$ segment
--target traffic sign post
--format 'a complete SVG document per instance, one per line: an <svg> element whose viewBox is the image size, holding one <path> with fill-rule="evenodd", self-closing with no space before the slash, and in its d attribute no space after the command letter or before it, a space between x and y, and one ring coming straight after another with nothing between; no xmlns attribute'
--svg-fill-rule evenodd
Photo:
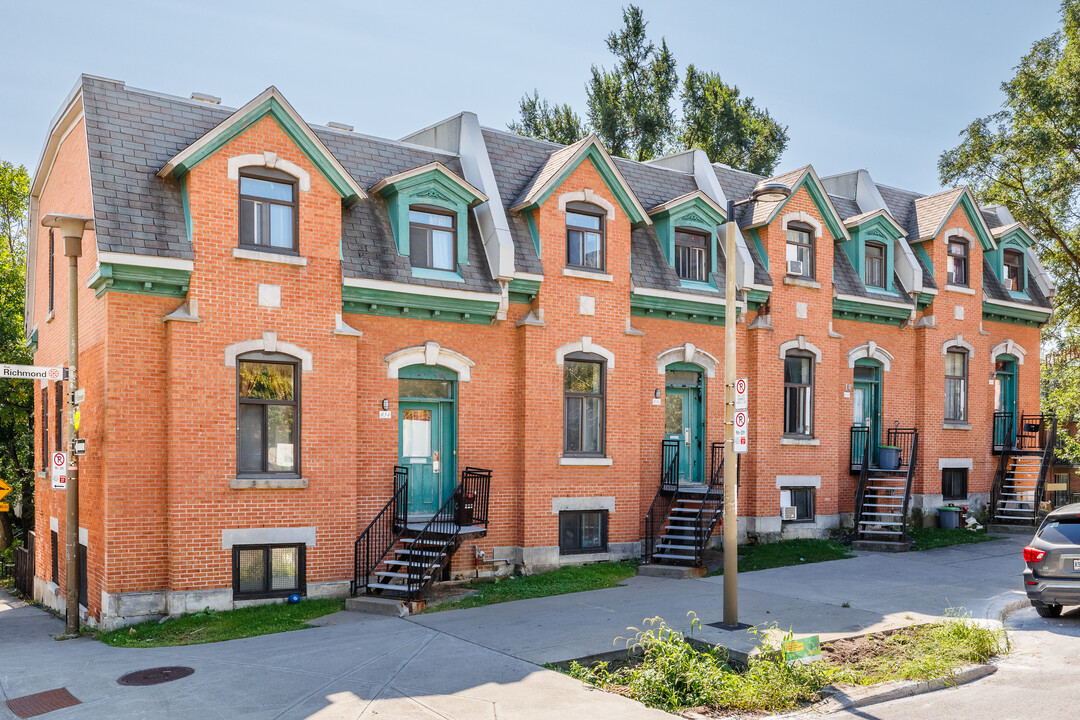
<svg viewBox="0 0 1080 720"><path fill-rule="evenodd" d="M748 381L745 377L735 380L735 385L734 408L737 410L742 409L744 410L748 408Z"/></svg>
<svg viewBox="0 0 1080 720"><path fill-rule="evenodd" d="M733 432L734 450L737 453L746 453L748 449L748 412L745 410L736 410L734 414Z"/></svg>

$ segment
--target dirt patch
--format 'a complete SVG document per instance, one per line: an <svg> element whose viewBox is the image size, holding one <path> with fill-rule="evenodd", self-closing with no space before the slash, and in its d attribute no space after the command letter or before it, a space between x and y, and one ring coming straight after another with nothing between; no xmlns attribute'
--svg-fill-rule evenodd
<svg viewBox="0 0 1080 720"><path fill-rule="evenodd" d="M769 713L757 711L740 711L724 710L707 707L698 707L682 711L680 715L691 720L707 719L711 720L715 719L738 720L756 720L759 718L769 717Z"/></svg>
<svg viewBox="0 0 1080 720"><path fill-rule="evenodd" d="M460 581L439 582L435 583L425 591L424 596L425 603L427 607L432 607L447 602L452 602L477 593L476 588L464 586L466 582L474 582L474 580Z"/></svg>
<svg viewBox="0 0 1080 720"><path fill-rule="evenodd" d="M880 656L887 640L898 635L912 637L914 633L913 626L894 630L883 631L855 637L841 639L822 644L821 648L823 660L832 665L854 665L863 661Z"/></svg>

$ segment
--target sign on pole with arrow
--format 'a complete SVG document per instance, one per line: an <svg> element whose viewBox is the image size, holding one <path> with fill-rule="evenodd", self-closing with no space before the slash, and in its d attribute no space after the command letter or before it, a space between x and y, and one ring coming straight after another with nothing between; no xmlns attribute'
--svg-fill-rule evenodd
<svg viewBox="0 0 1080 720"><path fill-rule="evenodd" d="M0 500L7 496L13 489L0 478ZM0 502L0 512L7 512L9 509L9 504L5 502Z"/></svg>

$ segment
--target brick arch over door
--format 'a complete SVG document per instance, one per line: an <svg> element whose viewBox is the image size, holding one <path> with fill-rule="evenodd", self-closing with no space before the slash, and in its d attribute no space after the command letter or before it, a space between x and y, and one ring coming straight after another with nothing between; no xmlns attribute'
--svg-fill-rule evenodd
<svg viewBox="0 0 1080 720"><path fill-rule="evenodd" d="M416 346L402 349L389 354L384 359L387 365L387 375L389 379L397 379L402 368L413 365L426 365L430 366L439 365L457 372L459 381L468 383L471 379L471 370L477 363L461 353L441 347L437 342L429 341L422 346Z"/></svg>
<svg viewBox="0 0 1080 720"><path fill-rule="evenodd" d="M705 370L707 377L714 377L716 369L720 366L716 357L688 342L681 346L677 346L663 351L656 356L658 374L663 375L668 365L675 363L689 363L698 365Z"/></svg>

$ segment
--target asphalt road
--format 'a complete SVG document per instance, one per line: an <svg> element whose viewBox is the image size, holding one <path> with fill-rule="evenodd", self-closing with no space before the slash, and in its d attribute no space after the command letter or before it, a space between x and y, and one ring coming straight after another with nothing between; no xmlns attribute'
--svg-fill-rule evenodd
<svg viewBox="0 0 1080 720"><path fill-rule="evenodd" d="M988 677L963 686L833 714L829 718L869 720L939 720L943 718L1009 720L1071 720L1077 718L1080 707L1080 608L1068 608L1059 619L1042 619L1029 607L1015 613L1007 622L1014 650L1000 664L998 672Z"/></svg>

